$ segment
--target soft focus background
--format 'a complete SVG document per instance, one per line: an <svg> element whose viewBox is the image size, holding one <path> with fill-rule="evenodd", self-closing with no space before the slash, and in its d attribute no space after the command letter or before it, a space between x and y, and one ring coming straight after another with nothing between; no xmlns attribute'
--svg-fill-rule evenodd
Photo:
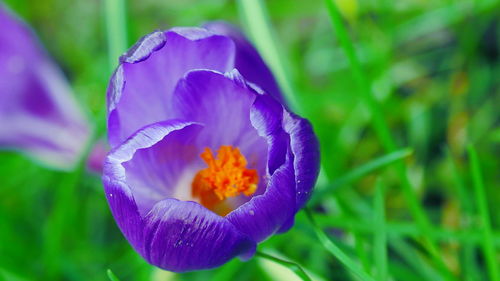
<svg viewBox="0 0 500 281"><path fill-rule="evenodd" d="M324 1L296 0L242 1L220 0L129 0L121 14L119 0L7 0L7 4L32 26L51 55L64 71L81 103L94 123L96 141L105 135L105 92L110 74L123 45L128 48L140 37L156 29L166 29L173 26L197 26L206 21L220 19L239 25L246 31L269 62L296 111L312 121L321 143L323 169L314 200L309 206L318 225L313 225L303 211L298 214L295 227L285 234L274 236L259 246L260 251L300 264L314 280L363 280L356 277L365 273L379 280L494 280L500 266L500 67L500 1L446 0L406 0L402 1L348 0ZM116 227L106 203L99 175L88 171L84 162L73 173L53 172L14 152L0 152L0 280L108 280L108 268L121 280L294 280L295 276L290 269L263 258L255 258L247 262L235 260L215 270L178 274L167 273L149 266L134 252ZM338 6L342 19L331 9ZM338 248L334 247L322 234L326 234Z"/></svg>

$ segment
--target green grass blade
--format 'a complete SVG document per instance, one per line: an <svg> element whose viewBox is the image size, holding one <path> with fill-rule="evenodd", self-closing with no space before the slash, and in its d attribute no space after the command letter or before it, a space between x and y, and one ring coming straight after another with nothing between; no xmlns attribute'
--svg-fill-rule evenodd
<svg viewBox="0 0 500 281"><path fill-rule="evenodd" d="M117 66L119 61L119 57L127 50L128 45L127 41L126 12L126 0L105 0L105 13L104 14L106 26L106 34L108 53L108 61L109 73L113 72ZM99 136L103 134L106 128L106 106L102 106L98 112L96 119L96 134Z"/></svg>
<svg viewBox="0 0 500 281"><path fill-rule="evenodd" d="M317 189L313 195L309 204L312 206L317 205L323 197L329 193L341 187L349 184L376 170L387 166L397 161L405 158L409 156L413 153L412 149L408 148L398 150L383 156L375 159L361 166L356 168L345 175L333 181L327 186L321 189Z"/></svg>
<svg viewBox="0 0 500 281"><path fill-rule="evenodd" d="M123 53L127 47L126 17L125 6L125 0L105 0L105 17L107 32L108 55L109 59L109 66L111 71L113 71L117 65L118 59Z"/></svg>
<svg viewBox="0 0 500 281"><path fill-rule="evenodd" d="M457 166L453 158L451 151L447 147L446 153L448 160L449 165L453 175L454 187L458 196L459 201L460 199L461 208L464 213L469 216L473 211L473 206L470 200L470 195L468 191Z"/></svg>
<svg viewBox="0 0 500 281"><path fill-rule="evenodd" d="M108 277L110 281L120 281L120 279L110 270L112 269L107 269L107 271L106 272Z"/></svg>
<svg viewBox="0 0 500 281"><path fill-rule="evenodd" d="M422 258L420 252L416 251L414 246L399 237L390 235L389 238L389 244L392 250L398 254L400 257L414 269L415 273L420 274L422 278L419 280L426 280L439 281L443 279L436 270L427 263L428 262L426 258Z"/></svg>
<svg viewBox="0 0 500 281"><path fill-rule="evenodd" d="M400 262L393 262L389 265L389 269L394 278L393 280L415 281L422 281L422 277L416 274L409 268L407 266Z"/></svg>
<svg viewBox="0 0 500 281"><path fill-rule="evenodd" d="M360 232L369 234L378 231L379 226L370 220L358 220L350 216L342 217L336 217L316 215L315 219L321 227L332 227L341 228L350 231ZM425 234L439 241L453 241L463 243L468 243L479 244L482 240L482 235L474 230L452 230L439 227L435 227L431 232ZM411 238L417 238L423 235L420 228L413 223L401 222L386 222L386 229L387 233L396 236ZM494 231L493 236L493 242L495 246L500 247L500 233Z"/></svg>
<svg viewBox="0 0 500 281"><path fill-rule="evenodd" d="M388 274L387 251L387 234L385 217L384 194L384 187L380 179L377 181L374 202L374 211L375 209L374 222L376 226L377 224L378 230L374 232L374 259L377 269L377 280L382 281L388 280Z"/></svg>
<svg viewBox="0 0 500 281"><path fill-rule="evenodd" d="M461 227L465 229L471 228L472 217L474 211L471 200L471 197L468 191L458 168L449 149L446 149L446 152L450 168L453 176L454 186L460 202L461 220ZM462 250L464 263L463 269L465 280L469 281L478 280L480 275L475 255L475 245L477 241L473 241L469 240L463 242Z"/></svg>
<svg viewBox="0 0 500 281"><path fill-rule="evenodd" d="M311 212L306 208L305 211L308 218L311 224L312 225L317 236L324 248L334 256L355 275L359 277L362 281L375 281L367 272L365 272L359 264L354 261L338 247L331 241L328 237L317 225Z"/></svg>
<svg viewBox="0 0 500 281"><path fill-rule="evenodd" d="M292 83L290 79L290 75L287 70L291 68L286 65L286 61L282 57L282 52L278 52L279 49L274 39L275 37L270 22L266 7L264 1L260 0L239 0L238 4L241 15L256 46L260 53L268 64L275 76L281 88L290 107L297 113L301 113Z"/></svg>
<svg viewBox="0 0 500 281"><path fill-rule="evenodd" d="M475 198L478 209L479 212L482 230L482 246L484 255L488 269L489 276L492 281L499 281L499 266L496 260L495 248L494 248L492 231L490 221L490 216L488 210L488 203L487 203L484 185L481 173L479 158L473 145L469 145L467 148L469 153L472 176L475 193Z"/></svg>
<svg viewBox="0 0 500 281"><path fill-rule="evenodd" d="M296 263L284 260L267 254L261 252L257 252L255 256L259 257L275 262L284 266L288 268L296 274L301 280L306 281L311 281L310 277L308 276L301 266Z"/></svg>
<svg viewBox="0 0 500 281"><path fill-rule="evenodd" d="M367 241L366 237L363 233L355 232L353 234L354 242L354 246L356 253L356 255L359 259L364 270L364 271L369 272L372 266L372 261L371 261L369 256L369 252L366 247Z"/></svg>

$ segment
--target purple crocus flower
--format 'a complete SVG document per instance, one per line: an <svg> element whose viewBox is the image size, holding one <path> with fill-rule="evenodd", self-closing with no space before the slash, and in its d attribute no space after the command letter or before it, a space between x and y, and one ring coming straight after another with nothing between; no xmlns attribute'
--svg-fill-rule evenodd
<svg viewBox="0 0 500 281"><path fill-rule="evenodd" d="M41 46L32 31L19 19L12 15L0 2L0 148L21 150L42 163L58 169L70 169L78 160L90 136L87 121L74 99L70 88L59 69L55 66Z"/></svg>
<svg viewBox="0 0 500 281"><path fill-rule="evenodd" d="M103 180L108 202L119 227L132 246L150 263L164 269L179 272L212 268L223 264L234 257L249 258L254 254L257 243L276 233L287 231L293 224L295 214L308 200L318 174L319 156L317 140L308 121L290 112L283 104L283 99L272 75L254 48L236 29L223 23L213 23L204 28L174 28L170 30L154 32L144 37L122 57L108 88L108 121L109 139L112 149L105 160Z"/></svg>

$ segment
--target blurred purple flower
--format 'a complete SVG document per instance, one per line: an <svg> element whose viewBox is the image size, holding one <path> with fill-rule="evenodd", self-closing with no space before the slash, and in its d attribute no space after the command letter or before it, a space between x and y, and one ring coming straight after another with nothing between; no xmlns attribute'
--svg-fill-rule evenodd
<svg viewBox="0 0 500 281"><path fill-rule="evenodd" d="M144 37L122 57L108 88L108 134L112 150L105 159L103 181L108 202L119 227L133 247L150 263L164 269L179 272L217 267L236 256L249 259L255 251L256 244L273 234L287 231L293 224L295 214L308 200L318 174L319 153L317 140L308 121L288 111L282 103L283 99L271 73L250 43L235 28L219 22L206 25L208 29L200 28L176 28L163 32L159 30Z"/></svg>
<svg viewBox="0 0 500 281"><path fill-rule="evenodd" d="M4 149L13 149L20 150L44 164L59 169L71 169L79 159L89 138L89 130L87 121L73 97L72 92L63 75L50 59L39 43L35 35L22 21L12 14L0 3L0 147Z"/></svg>
<svg viewBox="0 0 500 281"><path fill-rule="evenodd" d="M87 158L86 165L87 163L87 170L98 175L102 174L104 161L109 151L109 146L104 139L100 139L94 143L90 152Z"/></svg>

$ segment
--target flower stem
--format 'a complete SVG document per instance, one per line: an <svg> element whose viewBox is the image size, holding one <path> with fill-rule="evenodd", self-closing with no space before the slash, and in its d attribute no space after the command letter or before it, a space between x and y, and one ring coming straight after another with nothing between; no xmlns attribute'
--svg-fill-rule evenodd
<svg viewBox="0 0 500 281"><path fill-rule="evenodd" d="M309 277L299 264L281 259L261 252L257 252L255 256L269 260L282 265L288 268L292 271L300 278L305 281L311 281L310 277Z"/></svg>

